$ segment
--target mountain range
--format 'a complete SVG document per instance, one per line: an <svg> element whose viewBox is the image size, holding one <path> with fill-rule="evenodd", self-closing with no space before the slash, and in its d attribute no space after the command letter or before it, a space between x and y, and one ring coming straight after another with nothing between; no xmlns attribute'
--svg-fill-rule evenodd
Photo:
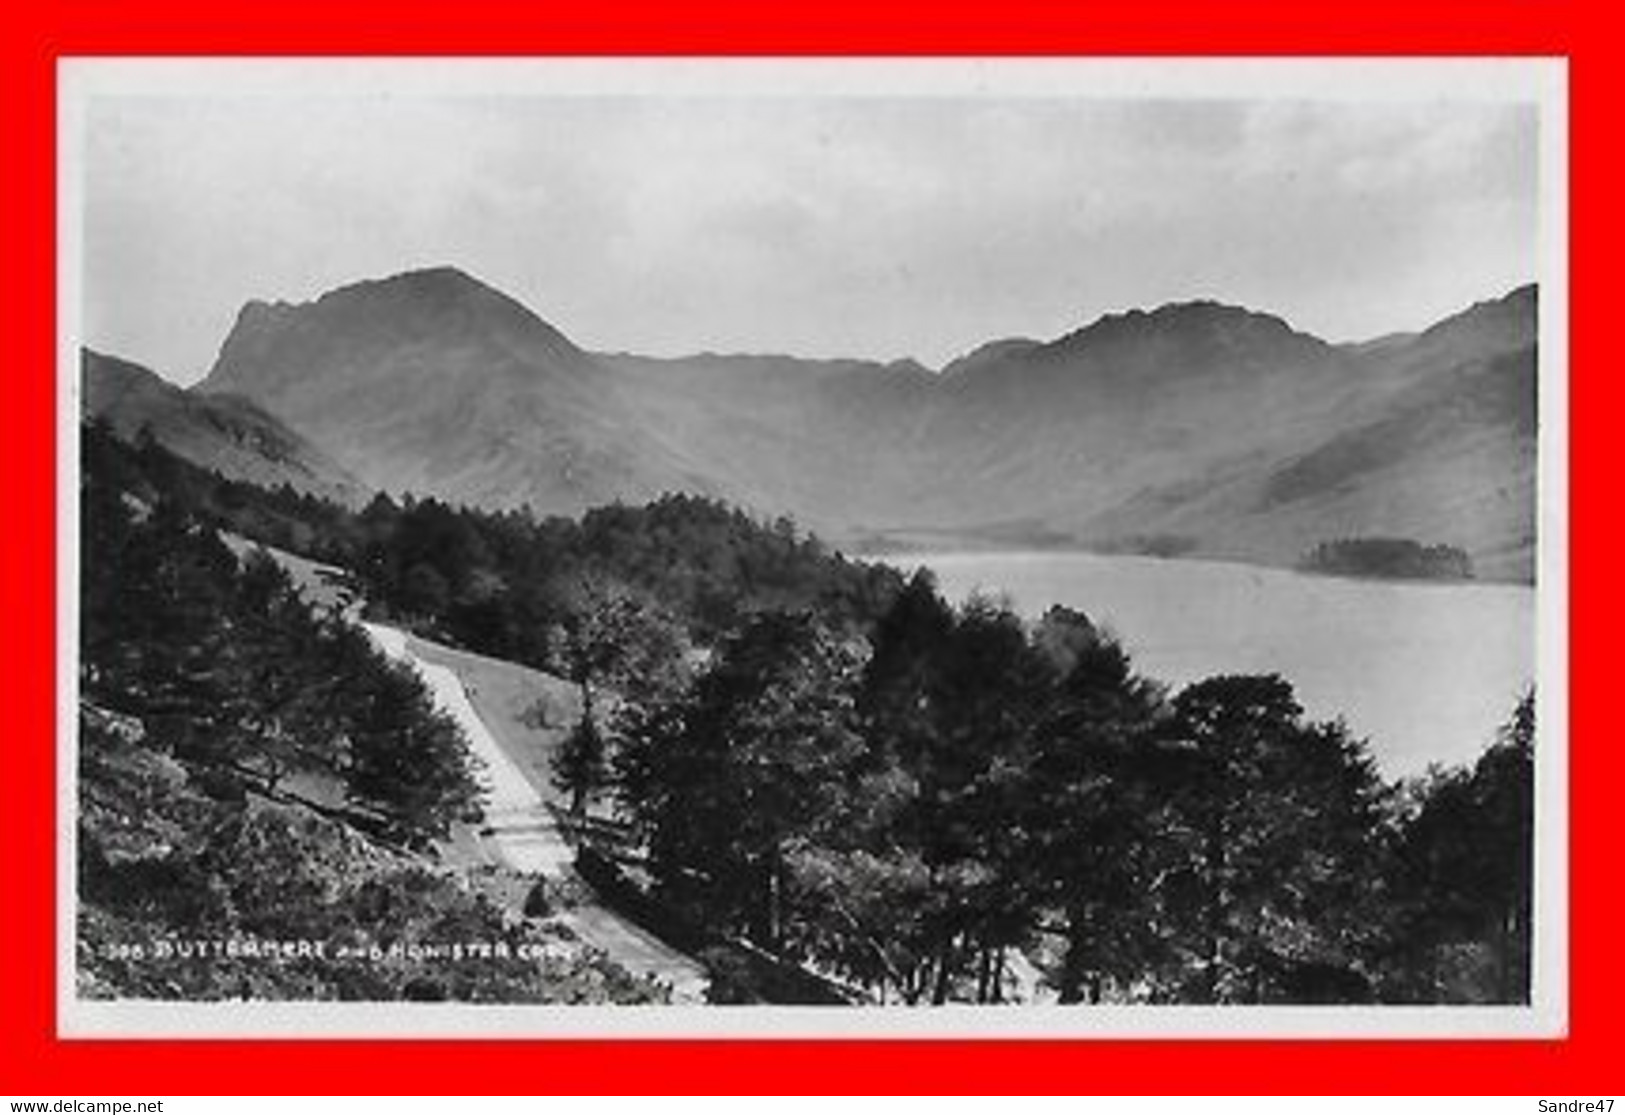
<svg viewBox="0 0 1625 1115"><path fill-rule="evenodd" d="M768 517L785 514L846 547L1047 546L1194 555L1291 565L1320 541L1359 536L1405 537L1467 550L1480 576L1527 581L1534 575L1537 291L1529 285L1422 330L1362 344L1330 344L1267 314L1206 300L1106 316L1054 340L995 339L934 372L916 363L713 354L666 358L586 351L524 305L454 268L433 268L350 285L303 304L252 302L244 307L205 380L184 392L132 366L87 353L87 407L126 429L141 423L177 451L227 473L309 474L298 487L409 492L483 506L563 513L680 490L718 497Z"/></svg>

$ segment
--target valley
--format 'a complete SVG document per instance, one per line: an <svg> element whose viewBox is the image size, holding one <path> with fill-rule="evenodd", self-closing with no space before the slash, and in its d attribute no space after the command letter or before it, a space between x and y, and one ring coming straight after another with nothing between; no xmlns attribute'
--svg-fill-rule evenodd
<svg viewBox="0 0 1625 1115"><path fill-rule="evenodd" d="M351 285L304 304L249 303L205 380L184 392L128 361L85 350L86 529L101 559L90 674L100 705L95 753L91 781L118 803L118 733L183 757L176 812L207 810L233 824L304 828L285 869L312 874L336 841L444 857L385 876L398 889L429 869L438 902L518 940L547 939L560 968L423 980L402 969L363 974L372 994L742 1002L1118 1002L1515 1001L1526 992L1526 928L1496 939L1482 926L1527 918L1527 887L1498 875L1532 768L1536 293L1529 287L1380 345L1331 345L1265 313L1207 301L1108 315L1052 341L998 340L935 372L914 363L711 355L666 359L588 352L529 309L459 270L439 267ZM1289 570L1354 554L1361 562L1415 560L1496 585L1372 583ZM102 936L149 919L119 862L90 861L101 902L85 924ZM276 577L325 582L341 568L359 591L325 620L293 609ZM1482 883L1462 929L1435 874L1447 860ZM365 874L301 914L344 920L376 887ZM210 864L204 832L189 832L186 859L143 844L140 871ZM202 615L168 571L178 556L227 610ZM132 590L194 635L184 640L116 606ZM187 691L195 674L248 693L219 714ZM316 971L266 997L329 994L333 975ZM97 993L152 989L103 967ZM273 577L243 539L291 554ZM1238 870L1250 881L1243 906L1225 896ZM165 710L168 690L186 693L181 723ZM288 796L307 783L323 786L324 803ZM195 883L172 888L183 919ZM1402 898L1370 909L1371 888ZM177 777L157 759L143 778Z"/></svg>
<svg viewBox="0 0 1625 1115"><path fill-rule="evenodd" d="M172 449L253 480L266 474L193 437L183 409L243 399L311 445L309 467L329 489L386 491L485 507L570 515L613 501L643 502L670 491L720 498L768 520L785 514L837 545L876 550L924 537L1006 546L1191 555L1293 567L1318 544L1348 537L1392 537L1462 549L1480 578L1529 582L1535 573L1536 293L1532 286L1470 308L1423 331L1368 345L1329 345L1270 315L1210 301L1105 316L1059 339L994 341L935 373L915 363L707 354L673 359L587 352L531 310L455 268L435 268L342 287L309 304L249 303L205 379L166 406L179 416L148 424ZM94 394L92 412L111 412Z"/></svg>
<svg viewBox="0 0 1625 1115"><path fill-rule="evenodd" d="M976 594L941 553L917 573L849 560L779 520L765 524L717 502L684 495L549 518L377 495L359 512L297 492L236 482L93 418L81 430L86 583L81 748L81 933L92 951L81 984L92 997L449 998L468 1001L790 1003L1514 1002L1527 993L1527 929L1498 937L1486 926L1527 923L1527 880L1504 869L1528 835L1504 815L1529 800L1534 695L1510 677L1485 687L1436 673L1438 645L1395 654L1393 619L1420 616L1425 592L1457 632L1463 602L1524 591L1512 586L1375 584L1192 561L1029 554L1041 576L1023 601ZM128 940L196 925L233 935L289 925L342 943L383 940L383 962L308 963L252 981L238 972L122 964ZM1318 662L1357 693L1361 683L1401 713L1449 697L1498 714L1456 741L1430 740L1445 768L1363 738L1314 687ZM520 951L499 967L466 955L450 969L429 966L468 924ZM1014 588L1008 553L968 555L973 577ZM1474 642L1518 656L1519 635L1484 628ZM1395 670L1425 686L1420 696L1394 688ZM1237 580L1279 580L1272 591L1237 591ZM1350 588L1396 595L1387 612ZM1474 881L1459 897L1438 874ZM269 563L245 539L283 552ZM1044 567L1069 557L1089 570Z"/></svg>

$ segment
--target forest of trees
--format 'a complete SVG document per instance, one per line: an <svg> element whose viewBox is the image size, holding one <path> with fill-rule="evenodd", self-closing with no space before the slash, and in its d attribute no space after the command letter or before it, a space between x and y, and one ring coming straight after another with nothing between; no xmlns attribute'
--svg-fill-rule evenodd
<svg viewBox="0 0 1625 1115"><path fill-rule="evenodd" d="M451 641L518 662L563 671L558 655L561 625L576 614L586 580L636 595L680 624L697 643L710 643L756 612L809 609L848 629L860 629L888 606L903 578L891 567L847 560L782 518L762 522L715 500L675 493L639 507L616 504L592 509L578 519L538 516L529 510L497 512L379 494L360 512L285 487L274 491L224 479L176 457L149 438L140 438L125 454L147 480L201 521L260 542L355 572L373 609Z"/></svg>
<svg viewBox="0 0 1625 1115"><path fill-rule="evenodd" d="M1441 544L1428 546L1411 539L1371 537L1324 541L1307 553L1298 566L1302 571L1348 576L1429 580L1461 580L1474 578L1471 557L1459 547Z"/></svg>
<svg viewBox="0 0 1625 1115"><path fill-rule="evenodd" d="M276 793L287 776L299 773L341 784L347 818L402 846L419 847L444 836L452 821L478 816L477 791L465 742L455 725L435 711L416 675L376 653L364 631L333 616L318 616L301 600L278 565L261 554L241 563L214 531L160 489L142 483L143 473L119 441L94 430L86 432L82 490L81 675L85 696L110 712L136 719L163 739L176 756L233 795L250 787Z"/></svg>
<svg viewBox="0 0 1625 1115"><path fill-rule="evenodd" d="M1136 675L1120 644L1079 613L1056 607L1033 626L986 599L951 609L922 572L864 640L845 637L806 613L765 615L746 623L686 688L621 710L613 767L620 808L647 841L654 893L685 923L713 925L896 1002L997 1001L1031 956L1064 1002L1522 1002L1528 993L1533 718L1531 694L1477 766L1398 786L1381 779L1364 745L1338 724L1306 721L1287 682L1276 676L1215 676L1174 694Z"/></svg>
<svg viewBox="0 0 1625 1115"><path fill-rule="evenodd" d="M575 521L378 498L363 512L225 482L179 461L149 442L127 447L91 426L85 451L132 480L86 493L86 693L155 733L201 777L276 788L282 771L313 764L344 784L347 810L395 841L423 840L472 802L456 777L418 778L456 751L425 707L409 714L423 754L370 762L367 732L403 729L366 718L413 706L410 693L356 702L356 694L408 685L360 651L338 621L274 619L289 590L263 567L238 572L212 532L217 526L354 570L372 608L424 633L552 671L579 687L582 711L554 765L574 810L629 834L594 860L621 859L626 871L602 882L655 920L814 970L871 998L903 1003L994 1002L1045 985L1066 1002L1520 1002L1528 1000L1533 848L1533 695L1508 694L1509 724L1474 766L1391 784L1342 724L1308 720L1279 676L1215 676L1175 692L1138 674L1121 644L1082 613L1058 607L1031 623L994 599L949 606L930 578L844 560L784 523L762 523L710 501L672 496L643 508L605 507ZM165 598L150 585L206 582ZM174 727L160 728L168 708L190 709Z"/></svg>
<svg viewBox="0 0 1625 1115"><path fill-rule="evenodd" d="M658 991L597 960L559 955L546 962L495 964L472 958L435 966L435 977L389 949L428 942L502 942L514 954L548 943L535 928L509 919L489 898L436 871L424 853L480 811L471 755L459 728L436 710L416 674L378 654L361 628L310 611L277 564L260 554L240 562L210 526L166 493L147 468L156 457L134 451L96 426L83 437L78 857L81 990L86 994L170 998L448 998L501 1001L651 1001ZM155 942L262 939L384 950L385 958L296 957L275 965L253 957L154 956Z"/></svg>

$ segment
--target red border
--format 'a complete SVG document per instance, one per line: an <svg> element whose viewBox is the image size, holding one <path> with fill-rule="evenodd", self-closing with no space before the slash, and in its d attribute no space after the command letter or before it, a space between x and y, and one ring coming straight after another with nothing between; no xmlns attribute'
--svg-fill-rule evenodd
<svg viewBox="0 0 1625 1115"><path fill-rule="evenodd" d="M1605 722L1604 673L1619 610L1602 565L1618 532L1578 512L1607 506L1605 424L1625 396L1603 328L1623 247L1611 195L1620 175L1621 52L1601 7L1508 0L1367 0L1362 5L1168 0L1050 10L1039 0L972 5L956 0L904 0L877 12L864 0L830 0L802 13L768 4L735 11L725 0L621 0L610 13L586 4L372 3L295 0L243 7L214 0L73 1L0 15L0 209L6 229L0 254L0 329L6 533L0 544L5 730L0 737L0 848L4 848L0 927L0 1094L418 1093L613 1090L795 1091L1376 1092L1568 1093L1617 1090L1625 970L1617 940L1625 922L1613 824L1625 753ZM55 60L74 54L283 54L1556 54L1571 58L1572 246L1572 575L1572 850L1571 1037L1543 1042L663 1042L628 1045L609 1042L61 1042L54 1036L54 640Z"/></svg>

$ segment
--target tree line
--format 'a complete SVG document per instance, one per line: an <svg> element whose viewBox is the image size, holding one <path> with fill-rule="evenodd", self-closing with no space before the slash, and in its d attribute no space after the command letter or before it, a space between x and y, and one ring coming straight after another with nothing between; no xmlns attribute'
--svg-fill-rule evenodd
<svg viewBox="0 0 1625 1115"><path fill-rule="evenodd" d="M279 792L288 776L305 774L341 784L348 817L403 846L421 847L445 836L452 822L478 814L478 793L467 745L455 723L438 712L414 672L381 656L361 629L308 608L275 561L253 552L241 563L215 530L146 476L141 462L115 437L94 426L84 431L81 503L81 683L86 696L113 713L134 717L163 737L175 755L227 790Z"/></svg>
<svg viewBox="0 0 1625 1115"><path fill-rule="evenodd" d="M1395 785L1379 776L1366 745L1338 723L1307 720L1286 681L1276 676L1213 676L1174 693L1138 675L1118 641L1079 612L1056 607L1033 625L985 598L951 608L922 571L864 638L846 635L806 611L753 617L687 683L625 703L615 718L608 790L647 848L651 892L680 923L711 926L896 1002L994 1001L1040 977L1063 1001L1192 1003L1526 1001L1529 975L1533 695L1523 698L1507 728L1474 767Z"/></svg>
<svg viewBox="0 0 1625 1115"><path fill-rule="evenodd" d="M538 515L533 510L490 511L426 499L378 494L359 512L283 486L275 491L224 479L168 452L149 437L138 437L125 454L144 476L203 523L354 572L373 612L470 649L565 674L564 630L605 586L636 597L680 627L692 642L709 645L757 612L808 609L849 630L861 629L883 610L901 587L902 577L890 567L848 560L782 517L763 521L716 500L684 494L670 494L641 507L615 504L590 510L578 519Z"/></svg>
<svg viewBox="0 0 1625 1115"><path fill-rule="evenodd" d="M438 712L416 674L376 652L364 632L335 616L313 614L276 563L254 551L240 559L186 500L172 498L152 447L137 451L98 426L88 426L82 439L78 862L78 990L87 997L646 1002L661 999L660 990L508 913L491 896L435 866L431 850L458 824L480 816L472 755L458 726ZM249 953L192 957L179 947L262 941L321 943L327 953L270 960ZM501 963L471 955L424 965L407 951L466 941L508 950Z"/></svg>
<svg viewBox="0 0 1625 1115"><path fill-rule="evenodd" d="M1366 537L1333 540L1320 543L1302 557L1298 567L1303 571L1348 576L1433 580L1472 580L1474 573L1470 556L1459 547L1443 544L1425 545L1413 539Z"/></svg>

